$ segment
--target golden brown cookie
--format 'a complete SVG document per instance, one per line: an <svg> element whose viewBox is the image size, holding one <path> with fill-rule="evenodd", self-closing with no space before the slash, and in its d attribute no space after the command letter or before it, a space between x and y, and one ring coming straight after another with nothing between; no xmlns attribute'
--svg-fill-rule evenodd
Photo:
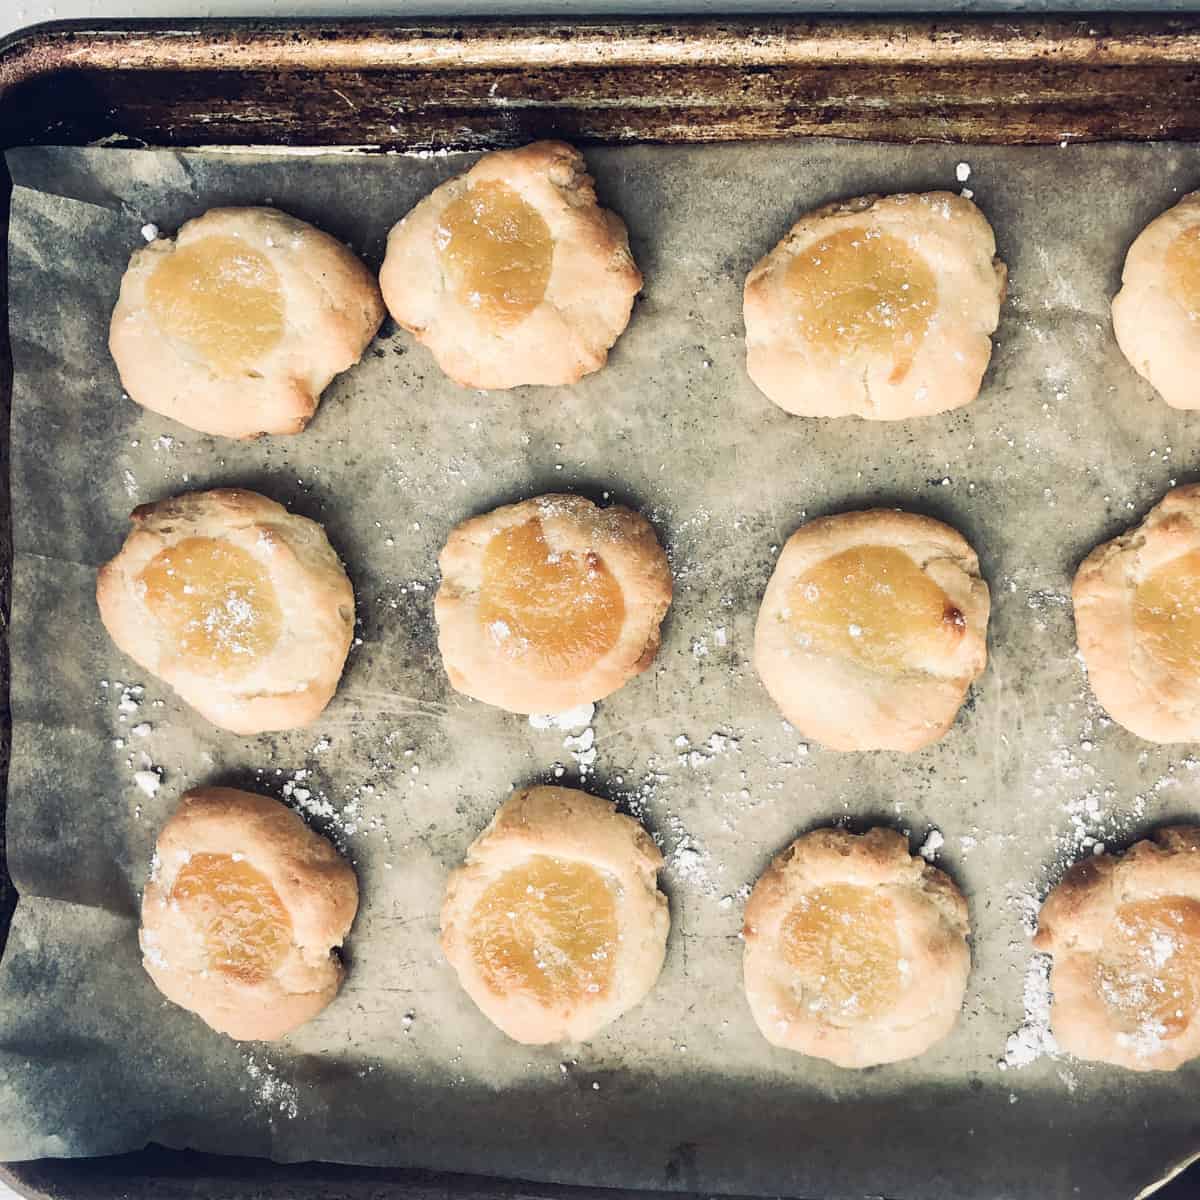
<svg viewBox="0 0 1200 1200"><path fill-rule="evenodd" d="M237 488L191 493L136 508L131 516L134 527L117 556L98 570L97 598L101 619L116 645L145 669L171 685L184 700L215 725L241 735L308 725L323 711L336 689L354 631L354 598L351 585L321 526L254 492Z"/></svg>
<svg viewBox="0 0 1200 1200"><path fill-rule="evenodd" d="M976 397L989 360L1006 284L1006 267L996 256L992 227L970 200L948 193L864 197L827 205L803 216L776 247L752 268L743 291L748 373L761 390L787 412L813 417L857 416L877 420L896 420L939 413L967 404Z"/></svg>
<svg viewBox="0 0 1200 1200"><path fill-rule="evenodd" d="M1191 193L1155 219L1138 235L1127 253L1122 276L1122 287L1112 302L1112 320L1117 342L1128 361L1160 394L1170 406L1182 409L1200 409L1200 387L1196 386L1200 365L1200 193Z"/></svg>
<svg viewBox="0 0 1200 1200"><path fill-rule="evenodd" d="M1200 741L1200 485L1185 485L1169 492L1140 525L1093 550L1078 568L1073 587L1077 639L1094 693L1113 719L1142 738L1163 743Z"/></svg>
<svg viewBox="0 0 1200 1200"><path fill-rule="evenodd" d="M507 506L465 521L453 530L439 558L442 580L435 602L439 647L450 682L460 692L515 713L556 713L605 697L648 668L660 644L659 627L671 601L672 583L668 560L650 524L640 515L619 505L601 509L581 496L551 494Z"/></svg>
<svg viewBox="0 0 1200 1200"><path fill-rule="evenodd" d="M270 208L216 208L182 226L174 240L160 238L133 253L110 324L110 348L125 389L136 403L199 431L234 438L301 432L315 412L322 393L333 377L356 363L381 324L385 311L376 281L365 265L339 241L308 224Z"/></svg>
<svg viewBox="0 0 1200 1200"><path fill-rule="evenodd" d="M451 874L442 910L442 947L463 988L488 1019L515 1041L530 1044L586 1040L643 999L660 975L670 922L667 901L655 882L663 858L646 831L632 818L616 813L613 804L571 788L535 787L515 792L468 850L466 863Z"/></svg>
<svg viewBox="0 0 1200 1200"><path fill-rule="evenodd" d="M505 389L525 384L557 385L573 383L604 366L609 350L625 327L642 280L630 253L626 228L618 216L597 206L593 182L580 152L562 142L548 141L484 155L464 174L439 186L392 229L379 283L393 319L429 348L441 369L460 385L484 389Z"/></svg>
<svg viewBox="0 0 1200 1200"><path fill-rule="evenodd" d="M1119 857L1107 854L1092 856L1075 865L1048 895L1039 914L1035 948L1053 955L1051 1026L1059 1047L1081 1058L1113 1064L1137 1071L1172 1070L1200 1054L1200 829L1195 826L1163 827Z"/></svg>
<svg viewBox="0 0 1200 1200"><path fill-rule="evenodd" d="M744 981L747 998L759 1029L771 1044L854 1069L918 1056L951 1031L961 1008L970 966L968 912L965 900L947 875L909 852L907 840L894 831L877 827L860 836L827 827L800 837L776 858L756 884L745 909Z"/></svg>
<svg viewBox="0 0 1200 1200"><path fill-rule="evenodd" d="M916 750L942 737L954 721L967 689L985 668L989 594L973 550L957 531L931 518L892 510L870 510L817 519L804 525L786 542L765 593L756 625L754 661L761 680L786 718L803 734L837 750Z"/></svg>
<svg viewBox="0 0 1200 1200"><path fill-rule="evenodd" d="M308 828L299 816L274 799L228 788L212 787L190 790L159 835L151 877L144 894L139 938L146 970L165 997L236 1040L273 1040L285 1036L321 1012L336 997L344 972L334 948L340 947L355 918L359 896L354 872L326 840Z"/></svg>

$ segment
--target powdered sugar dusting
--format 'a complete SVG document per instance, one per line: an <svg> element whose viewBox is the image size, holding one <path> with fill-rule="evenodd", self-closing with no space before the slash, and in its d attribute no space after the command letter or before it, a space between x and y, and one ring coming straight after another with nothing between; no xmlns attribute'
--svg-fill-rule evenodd
<svg viewBox="0 0 1200 1200"><path fill-rule="evenodd" d="M945 842L944 835L936 828L931 828L919 850L919 854L928 862L933 863Z"/></svg>
<svg viewBox="0 0 1200 1200"><path fill-rule="evenodd" d="M1024 1019L1020 1027L1008 1037L1003 1058L996 1064L1002 1069L1019 1069L1029 1065L1043 1056L1057 1054L1058 1047L1050 1028L1050 1018L1052 995L1050 980L1052 960L1050 955L1037 953L1031 956L1026 971L1023 990Z"/></svg>
<svg viewBox="0 0 1200 1200"><path fill-rule="evenodd" d="M668 823L675 845L667 857L667 870L679 881L699 892L708 895L715 894L716 886L713 876L714 866L712 857L707 848L687 831L679 819L674 817L669 819Z"/></svg>
<svg viewBox="0 0 1200 1200"><path fill-rule="evenodd" d="M529 725L538 730L567 730L572 732L586 728L591 724L596 708L595 704L578 704L577 708L568 708L565 713L534 713L529 719Z"/></svg>
<svg viewBox="0 0 1200 1200"><path fill-rule="evenodd" d="M578 767L581 781L586 778L593 768L597 757L597 751L595 747L595 732L590 726L576 736L569 736L564 739L563 746L570 752Z"/></svg>
<svg viewBox="0 0 1200 1200"><path fill-rule="evenodd" d="M379 833L389 843L390 837L380 814L370 811L378 793L375 784L370 782L347 785L343 791L343 798L336 798L317 784L312 769L300 768L287 773L278 768L271 774L259 769L256 773L262 783L281 779L280 794L284 802L301 813L344 853L348 851L350 839L358 835ZM420 769L414 765L410 770L416 772Z"/></svg>
<svg viewBox="0 0 1200 1200"><path fill-rule="evenodd" d="M298 1092L295 1086L282 1078L274 1064L265 1056L244 1051L246 1073L249 1078L249 1091L255 1107L279 1114L287 1119L295 1119L299 1113Z"/></svg>

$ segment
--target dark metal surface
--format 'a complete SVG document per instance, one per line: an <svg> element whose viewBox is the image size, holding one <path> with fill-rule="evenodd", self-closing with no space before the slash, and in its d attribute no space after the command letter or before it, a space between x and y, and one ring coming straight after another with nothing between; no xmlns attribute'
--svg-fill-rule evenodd
<svg viewBox="0 0 1200 1200"><path fill-rule="evenodd" d="M4 1174L21 1193L40 1200L112 1200L116 1197L145 1197L149 1200L342 1200L376 1200L403 1195L408 1200L614 1200L623 1193L604 1189L570 1187L418 1171L370 1169L320 1163L281 1165L262 1160L171 1151L155 1146L139 1153L88 1160L41 1161L11 1165ZM638 1200L689 1200L691 1193L638 1192Z"/></svg>
<svg viewBox="0 0 1200 1200"><path fill-rule="evenodd" d="M949 21L904 19L550 23L476 22L461 27L371 22L139 22L42 26L0 42L0 145L88 142L104 138L173 146L208 144L328 145L418 148L496 146L552 134L583 141L699 141L817 135L892 140L1035 143L1090 139L1200 138L1200 18L1108 17L1091 20L986 18ZM153 1149L120 1158L11 1164L0 1176L27 1196L83 1200L117 1197L363 1200L402 1193L422 1200L494 1197L558 1200L597 1200L608 1192L453 1176L229 1159ZM7 621L9 544L7 438L0 440L0 621ZM8 757L7 658L0 652L0 784ZM15 899L6 873L0 825L0 952ZM6 326L0 336L0 408L9 413L11 363ZM4 301L8 179L0 178L0 304ZM1047 1184L1047 1195L1072 1195L1069 1178Z"/></svg>
<svg viewBox="0 0 1200 1200"><path fill-rule="evenodd" d="M414 147L494 145L552 133L585 141L639 140L694 141L822 134L871 139L1022 143L1091 138L1195 138L1200 134L1200 18L1106 17L1091 21L1052 19L801 19L792 21L592 22L564 25L503 22L416 27L391 23L144 22L97 28L80 23L40 27L0 44L0 139L7 143L84 142L115 134L168 146L202 143L359 144Z"/></svg>

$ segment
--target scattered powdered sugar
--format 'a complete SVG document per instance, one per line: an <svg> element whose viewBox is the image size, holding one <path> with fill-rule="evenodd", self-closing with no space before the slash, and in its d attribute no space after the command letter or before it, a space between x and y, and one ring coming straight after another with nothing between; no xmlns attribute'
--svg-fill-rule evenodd
<svg viewBox="0 0 1200 1200"><path fill-rule="evenodd" d="M1024 1018L1022 1025L1007 1038L1004 1056L997 1064L1000 1069L1023 1068L1044 1055L1055 1055L1059 1049L1050 1029L1050 1014L1052 994L1050 983L1052 959L1048 954L1035 953L1031 957L1026 970L1023 990Z"/></svg>
<svg viewBox="0 0 1200 1200"><path fill-rule="evenodd" d="M567 731L579 731L591 725L595 711L595 703L586 703L572 709L556 714L535 714L528 717L529 725L536 730L546 730L555 729Z"/></svg>
<svg viewBox="0 0 1200 1200"><path fill-rule="evenodd" d="M153 731L153 726L148 722L136 719L146 706L161 708L165 703L159 699L148 699L144 685L114 680L100 679L99 684L101 701L113 704L115 709L113 732L147 739ZM140 750L134 753L126 736L116 736L111 741L112 749L119 751L129 750L124 759L126 767L131 771L131 783L147 797L154 797L160 788L164 775L163 768L155 764L148 754ZM141 819L142 812L140 804L133 809L135 818ZM132 720L138 721L124 730L119 727Z"/></svg>
<svg viewBox="0 0 1200 1200"><path fill-rule="evenodd" d="M945 843L944 835L936 828L931 828L919 850L919 854L928 862L933 863Z"/></svg>
<svg viewBox="0 0 1200 1200"><path fill-rule="evenodd" d="M723 910L730 910L736 901L744 904L749 897L752 891L752 887L749 883L745 883L733 894L728 894L721 896L718 902L718 907Z"/></svg>
<svg viewBox="0 0 1200 1200"><path fill-rule="evenodd" d="M595 710L594 703L586 703L573 709L555 714L534 714L528 718L529 724L533 729L541 731L555 730L568 732L562 743L564 749L568 751L577 766L581 782L594 770L597 757L595 742L595 732L591 725ZM559 763L553 768L554 778L561 778L565 773L565 768Z"/></svg>
<svg viewBox="0 0 1200 1200"><path fill-rule="evenodd" d="M337 801L315 784L312 769L301 768L287 773L279 789L283 800L306 817L314 820L322 832L344 853L348 848L348 839L360 833L380 833L387 841L391 841L381 815L368 813L364 808L376 797L377 789L373 783L349 785L349 799ZM262 768L255 773L261 781L268 775ZM277 768L273 774L277 777L285 776L284 770ZM409 771L419 772L419 767L413 765Z"/></svg>
<svg viewBox="0 0 1200 1200"><path fill-rule="evenodd" d="M148 244L154 241L160 236L159 227L153 223L146 223L140 228L141 235Z"/></svg>
<svg viewBox="0 0 1200 1200"><path fill-rule="evenodd" d="M1087 854L1100 855L1110 843L1122 841L1146 819L1149 798L1145 793L1129 797L1104 777L1101 757L1097 753L1097 743L1112 724L1087 687L1081 661L1077 656L1080 689L1077 698L1066 703L1051 721L1049 746L1033 771L1033 799L1058 801L1067 826L1056 836L1055 855L1060 872ZM1030 591L1026 602L1033 611L1042 612L1069 604L1069 598L1057 593ZM1175 784L1175 766L1149 790L1156 793Z"/></svg>
<svg viewBox="0 0 1200 1200"><path fill-rule="evenodd" d="M1066 1068L1058 1068L1057 1075L1067 1089L1068 1093L1072 1094L1077 1090L1078 1084L1078 1077L1071 1071Z"/></svg>
<svg viewBox="0 0 1200 1200"><path fill-rule="evenodd" d="M119 723L124 723L129 716L139 711L144 700L145 690L141 684L126 684L118 680L100 680L101 697L110 700L115 696Z"/></svg>
<svg viewBox="0 0 1200 1200"><path fill-rule="evenodd" d="M677 756L677 764L694 770L700 770L709 767L716 758L733 753L740 753L740 739L732 734L714 731L699 745L693 746L687 736L682 734L676 737L675 744L680 752Z"/></svg>
<svg viewBox="0 0 1200 1200"><path fill-rule="evenodd" d="M134 783L146 796L151 797L155 796L162 782L162 768L154 768L134 771Z"/></svg>
<svg viewBox="0 0 1200 1200"><path fill-rule="evenodd" d="M682 830L682 825L675 821L678 840L666 860L666 867L678 880L706 894L712 893L716 889L710 873L712 861L708 850L687 832Z"/></svg>
<svg viewBox="0 0 1200 1200"><path fill-rule="evenodd" d="M966 183L971 174L971 167L967 162L963 161L956 164L956 178L959 183Z"/></svg>
<svg viewBox="0 0 1200 1200"><path fill-rule="evenodd" d="M578 766L581 780L585 779L592 770L596 761L597 755L594 730L589 726L576 736L569 736L564 739L563 745L571 754Z"/></svg>
<svg viewBox="0 0 1200 1200"><path fill-rule="evenodd" d="M1041 899L1035 887L1031 886L1021 890L1013 890L1010 894L1007 902L1009 906L1017 911L1022 927L1027 937L1032 937L1037 931L1039 914L1041 905Z"/></svg>
<svg viewBox="0 0 1200 1200"><path fill-rule="evenodd" d="M248 1051L244 1052L246 1072L250 1080L250 1093L256 1107L276 1112L289 1119L295 1119L298 1114L298 1092L295 1086L280 1077L275 1066L264 1056L258 1056Z"/></svg>
<svg viewBox="0 0 1200 1200"><path fill-rule="evenodd" d="M633 788L620 793L621 800L630 814L641 823L645 823L648 815L648 807L655 801L658 784L669 778L666 774L655 769L651 763L651 769L646 772L639 783ZM624 783L623 776L617 776L614 781L619 785ZM661 835L655 835L654 839L661 847L662 843Z"/></svg>

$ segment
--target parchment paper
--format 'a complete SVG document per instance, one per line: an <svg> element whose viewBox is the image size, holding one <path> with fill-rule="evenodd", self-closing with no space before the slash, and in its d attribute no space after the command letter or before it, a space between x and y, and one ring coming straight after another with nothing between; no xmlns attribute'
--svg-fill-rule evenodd
<svg viewBox="0 0 1200 1200"><path fill-rule="evenodd" d="M574 387L488 395L456 389L411 340L388 325L358 367L336 382L304 436L242 444L197 435L124 400L105 342L121 272L147 221L168 231L215 204L271 202L344 238L377 266L389 226L469 157L288 156L83 149L12 152L11 325L16 366L12 434L15 569L12 631L14 742L7 836L20 903L0 975L0 1158L111 1153L154 1141L221 1152L418 1166L587 1183L744 1192L1128 1196L1170 1159L1200 1147L1199 1069L1145 1077L1049 1057L1001 1070L1007 1037L1022 1024L1028 913L1051 880L1095 838L1121 846L1164 819L1199 816L1192 751L1146 745L1102 718L1075 657L1068 581L1085 551L1141 517L1173 481L1195 479L1197 416L1170 411L1119 357L1106 315L1127 245L1144 223L1200 180L1200 151L1167 145L1022 149L872 146L810 141L783 145L601 149L588 154L603 200L625 216L647 287L607 369ZM454 695L439 668L432 615L437 553L451 527L469 514L556 488L640 506L669 546L678 587L655 668L597 708L589 789L620 799L663 841L673 924L666 970L649 999L585 1047L521 1048L494 1030L460 991L435 942L444 877L515 784L579 776L588 744ZM805 209L864 192L953 187L960 160L1010 267L1011 288L982 397L958 413L898 425L789 418L759 394L744 374L740 296L744 274ZM235 484L253 487L324 523L355 584L362 625L337 698L311 730L243 740L214 730L112 648L94 612L94 568L120 547L132 505L188 489ZM749 666L753 619L780 544L805 516L891 503L948 520L973 542L992 590L991 663L950 735L921 754L839 755L808 744L781 721ZM912 1062L855 1073L770 1048L755 1030L741 992L739 927L744 894L773 855L800 831L840 819L945 835L941 859L971 901L975 960L963 1017L950 1038ZM162 1000L140 968L135 936L139 898L156 832L188 785L228 781L287 797L344 846L359 872L363 904L348 947L350 979L335 1005L283 1045L238 1047ZM153 767L163 774L154 796L137 785Z"/></svg>

